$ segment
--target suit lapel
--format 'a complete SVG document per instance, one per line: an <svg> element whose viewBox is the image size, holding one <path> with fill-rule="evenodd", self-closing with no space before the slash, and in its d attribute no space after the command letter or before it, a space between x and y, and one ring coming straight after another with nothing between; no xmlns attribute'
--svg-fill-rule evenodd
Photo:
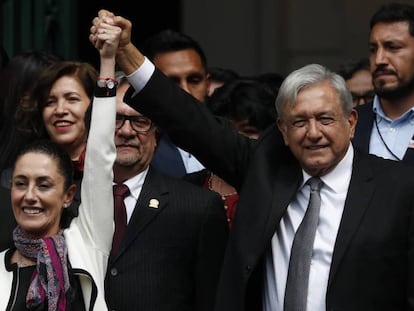
<svg viewBox="0 0 414 311"><path fill-rule="evenodd" d="M302 180L302 171L299 165L298 166L296 161L295 164L290 163L289 165L282 166L277 173L278 176L275 178L275 182L272 195L272 206L270 214L268 218L268 222L266 226L266 240L271 239L275 232L275 228L278 228L281 219L286 212L287 207L295 196L297 192L299 186Z"/></svg>
<svg viewBox="0 0 414 311"><path fill-rule="evenodd" d="M242 186L238 203L238 208L230 237L230 244L232 239L238 239L237 245L241 247L240 254L243 254L245 260L250 264L258 261L264 252L269 246L270 241L292 197L296 192L297 186L301 179L301 169L298 163L289 150L284 144L281 134L274 128L269 128L259 140L245 178L246 182Z"/></svg>
<svg viewBox="0 0 414 311"><path fill-rule="evenodd" d="M373 173L372 167L366 157L362 157L355 151L355 155L352 174L344 209L339 228L334 248L328 284L328 288L334 280L335 274L339 268L345 253L360 225L366 210L369 205L374 192Z"/></svg>
<svg viewBox="0 0 414 311"><path fill-rule="evenodd" d="M136 237L155 217L159 215L168 204L168 190L159 174L150 167L134 210L127 228L125 236L121 244L120 255L129 246Z"/></svg>

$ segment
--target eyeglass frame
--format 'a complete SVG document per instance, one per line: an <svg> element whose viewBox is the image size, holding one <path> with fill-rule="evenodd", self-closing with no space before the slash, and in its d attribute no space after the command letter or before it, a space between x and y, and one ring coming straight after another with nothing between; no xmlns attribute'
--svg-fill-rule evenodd
<svg viewBox="0 0 414 311"><path fill-rule="evenodd" d="M117 113L116 116L115 130L117 130L121 129L124 125L126 120L128 120L131 127L135 132L140 133L146 133L150 131L154 126L154 123L148 118L144 116L132 116L120 114ZM139 120L144 120L148 122L149 122L149 128L144 130L140 129L137 130L134 125L134 121L138 121ZM122 119L122 123L118 127L117 125L117 121Z"/></svg>

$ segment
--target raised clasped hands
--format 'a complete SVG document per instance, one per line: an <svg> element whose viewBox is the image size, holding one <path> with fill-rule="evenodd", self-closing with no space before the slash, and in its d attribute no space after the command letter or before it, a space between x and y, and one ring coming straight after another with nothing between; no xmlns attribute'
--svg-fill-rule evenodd
<svg viewBox="0 0 414 311"><path fill-rule="evenodd" d="M117 16L113 13L107 10L102 9L98 12L98 16L92 20L92 25L90 31L89 39L94 46L98 49L100 49L105 41L109 40L107 43L111 45L111 39L111 35L113 35L115 30L120 32L119 35L119 41L118 46L114 47L117 48L122 49L131 42L131 31L132 25L130 21L120 16Z"/></svg>
<svg viewBox="0 0 414 311"><path fill-rule="evenodd" d="M131 41L131 35L132 23L127 19L121 16L117 16L112 12L105 10L100 10L97 17L92 20L92 25L90 29L90 33L89 38L93 45L99 49L104 42L101 38L105 39L104 35L108 27L118 27L121 29L118 46L116 52L116 62L119 68L127 75L131 74L137 70L143 63L145 59L144 55L137 49Z"/></svg>
<svg viewBox="0 0 414 311"><path fill-rule="evenodd" d="M120 40L122 29L115 24L114 19L114 15L109 12L100 18L95 25L91 27L91 32L89 38L91 42L98 50L102 58L114 58L117 52ZM94 22L96 18L95 17Z"/></svg>

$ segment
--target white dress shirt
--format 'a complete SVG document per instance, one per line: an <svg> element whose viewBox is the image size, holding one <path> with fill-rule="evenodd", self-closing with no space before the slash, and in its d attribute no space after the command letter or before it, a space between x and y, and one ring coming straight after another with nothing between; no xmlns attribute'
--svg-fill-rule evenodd
<svg viewBox="0 0 414 311"><path fill-rule="evenodd" d="M351 177L353 157L353 148L351 143L345 156L333 171L321 177L323 184L321 191L321 206L318 225L313 248L311 263L307 304L307 310L318 311L326 311L325 299L330 268L334 246L342 215ZM307 208L310 195L310 190L306 182L311 176L303 171L303 182L299 189L295 198L289 205L271 241L271 248L266 257L266 272L263 301L263 311L283 311L285 290L291 249L295 233L303 218Z"/></svg>
<svg viewBox="0 0 414 311"><path fill-rule="evenodd" d="M154 64L145 57L143 64L134 72L127 76L129 83L133 86L135 90L135 94L143 89L148 82L155 70L155 68Z"/></svg>
<svg viewBox="0 0 414 311"><path fill-rule="evenodd" d="M125 197L124 201L126 209L127 219L127 224L128 224L130 220L138 199L141 192L144 181L148 172L148 166L146 169L137 175L123 182L124 185L128 186L130 193L127 197Z"/></svg>
<svg viewBox="0 0 414 311"><path fill-rule="evenodd" d="M180 154L187 173L191 173L199 171L203 169L204 169L204 167L193 155L186 151L178 147L177 148Z"/></svg>

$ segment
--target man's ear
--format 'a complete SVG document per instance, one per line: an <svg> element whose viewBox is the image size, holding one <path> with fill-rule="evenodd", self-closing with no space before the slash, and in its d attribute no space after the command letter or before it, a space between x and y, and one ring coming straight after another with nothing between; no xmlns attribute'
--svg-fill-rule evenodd
<svg viewBox="0 0 414 311"><path fill-rule="evenodd" d="M348 117L348 120L350 128L350 138L352 139L354 137L355 129L358 119L358 114L356 110L354 109L353 109Z"/></svg>
<svg viewBox="0 0 414 311"><path fill-rule="evenodd" d="M289 146L287 135L287 127L285 123L279 118L277 120L277 126L280 131L282 134L284 141L285 145L288 146Z"/></svg>

